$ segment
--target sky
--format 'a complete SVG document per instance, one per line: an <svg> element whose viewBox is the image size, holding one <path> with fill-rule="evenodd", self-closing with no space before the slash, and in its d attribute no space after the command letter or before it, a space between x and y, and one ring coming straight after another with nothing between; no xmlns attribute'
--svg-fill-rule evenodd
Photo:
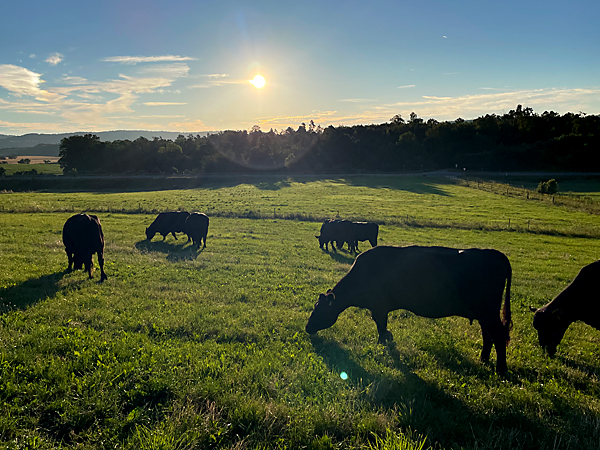
<svg viewBox="0 0 600 450"><path fill-rule="evenodd" d="M389 122L396 113L407 119L412 111L422 118L442 121L506 113L520 104L540 114L547 111L600 114L600 4L597 0L443 1L323 1L313 2L200 0L42 1L3 0L0 4L0 134L58 133L82 131L141 130L191 132L250 129L256 124L263 130L295 128L312 120L321 127ZM259 73L266 81L261 89L249 82Z"/></svg>

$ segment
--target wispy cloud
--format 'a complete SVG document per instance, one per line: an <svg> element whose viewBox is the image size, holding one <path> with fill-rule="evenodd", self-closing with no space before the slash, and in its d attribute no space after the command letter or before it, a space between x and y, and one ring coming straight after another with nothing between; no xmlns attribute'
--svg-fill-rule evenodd
<svg viewBox="0 0 600 450"><path fill-rule="evenodd" d="M76 85L84 84L88 83L88 80L82 77L77 77L69 76L65 74L61 80L62 81L67 84Z"/></svg>
<svg viewBox="0 0 600 450"><path fill-rule="evenodd" d="M64 57L65 56L61 54L56 52L51 54L50 54L46 60L44 61L52 65L56 65L63 61Z"/></svg>
<svg viewBox="0 0 600 450"><path fill-rule="evenodd" d="M459 117L468 118L473 118L490 113L500 114L514 108L519 104L533 108L542 112L546 110L553 110L560 113L585 111L589 109L592 104L600 102L600 88L577 89L559 88L546 89L523 90L452 97L423 96L423 101L417 102L401 102L384 106L390 111L396 111L404 115L413 111L417 112L421 117L433 117L439 120L452 120Z"/></svg>
<svg viewBox="0 0 600 450"><path fill-rule="evenodd" d="M212 127L206 125L200 120L192 120L194 121L175 122L168 124L169 130L174 130L186 132L214 131L216 131L216 129Z"/></svg>
<svg viewBox="0 0 600 450"><path fill-rule="evenodd" d="M40 79L42 75L22 67L13 65L0 65L0 85L7 90L13 95L17 97L27 96L32 97L39 101L48 102L57 100L63 96L41 89L40 85L44 82Z"/></svg>
<svg viewBox="0 0 600 450"><path fill-rule="evenodd" d="M91 81L81 77L65 76L59 80L65 85L41 89L44 82L41 74L13 65L0 65L0 87L6 88L14 99L0 99L0 110L33 114L51 114L61 117L62 129L108 129L123 125L123 119L116 121L111 118L117 115L127 116L133 112L133 105L141 94L157 94L161 91L170 87L176 79L187 76L189 69L186 64L176 63L157 67L155 71L142 70L135 76L121 75L117 78L104 81ZM159 102L146 102L150 104L160 105L173 104L183 105L187 103ZM40 130L55 131L53 126L39 128ZM27 126L20 129L35 129Z"/></svg>
<svg viewBox="0 0 600 450"><path fill-rule="evenodd" d="M396 88L400 89L413 88L417 85L412 84L410 85L405 85L399 86Z"/></svg>
<svg viewBox="0 0 600 450"><path fill-rule="evenodd" d="M141 104L148 106L168 106L183 105L187 105L187 103L167 102L146 102Z"/></svg>
<svg viewBox="0 0 600 450"><path fill-rule="evenodd" d="M373 102L377 100L367 99L355 98L351 98L349 99L344 99L340 100L341 102L360 103L364 103Z"/></svg>
<svg viewBox="0 0 600 450"><path fill-rule="evenodd" d="M138 73L144 75L163 76L161 77L176 78L185 77L188 75L190 68L186 63L176 63L172 64L163 64L155 66L147 67L142 68Z"/></svg>
<svg viewBox="0 0 600 450"><path fill-rule="evenodd" d="M197 58L175 55L163 55L161 56L121 56L107 57L102 59L102 61L109 62L114 62L133 65L141 63L166 62L178 62L194 60Z"/></svg>
<svg viewBox="0 0 600 450"><path fill-rule="evenodd" d="M189 86L189 88L209 88L222 86L229 85L236 85L249 84L251 80L243 80L239 79L237 80L233 80L229 79L231 75L225 74L207 74L202 76L209 79L206 83L202 83Z"/></svg>

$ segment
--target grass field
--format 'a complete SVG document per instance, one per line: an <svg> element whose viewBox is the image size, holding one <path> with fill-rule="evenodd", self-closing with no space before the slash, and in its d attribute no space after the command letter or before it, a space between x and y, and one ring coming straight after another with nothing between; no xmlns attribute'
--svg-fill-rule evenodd
<svg viewBox="0 0 600 450"><path fill-rule="evenodd" d="M13 175L17 172L28 172L34 170L39 174L62 175L62 170L59 164L55 163L51 164L44 164L43 161L39 163L31 164L20 164L14 163L14 160L6 164L1 164L0 167L1 168L5 169L5 176L9 176ZM26 158L35 158L33 157L20 157L17 159ZM50 157L34 157L37 158L42 158L47 159ZM52 158L55 162L57 158Z"/></svg>
<svg viewBox="0 0 600 450"><path fill-rule="evenodd" d="M240 185L230 178L194 190L61 193L42 192L0 194L0 301L0 440L6 448L96 448L159 449L218 448L517 449L600 448L599 332L579 322L569 328L555 359L549 359L538 346L528 306L542 306L569 283L581 267L599 258L598 217L544 203L507 197L437 179L418 177L350 177L330 180L264 178ZM347 309L334 326L311 338L303 330L316 299L347 272L354 259L346 252L321 252L316 239L322 218L338 216L379 221L381 245L435 245L496 248L509 256L513 268L512 303L514 327L508 354L509 374L500 377L494 372L495 351L490 366L478 362L482 343L479 325L462 318L424 319L404 311L392 312L389 326L396 345L378 346L375 324L364 310ZM106 238L106 282L98 285L99 273L90 282L82 272L65 273L67 260L61 240L62 225L72 212L89 211L99 214ZM180 209L205 211L211 218L207 248L197 253L183 238L144 242L144 229L160 211Z"/></svg>

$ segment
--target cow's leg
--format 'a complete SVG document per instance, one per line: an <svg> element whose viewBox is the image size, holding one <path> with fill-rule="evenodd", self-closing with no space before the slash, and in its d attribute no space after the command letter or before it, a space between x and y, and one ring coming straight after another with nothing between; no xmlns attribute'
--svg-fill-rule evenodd
<svg viewBox="0 0 600 450"><path fill-rule="evenodd" d="M497 317L492 320L482 323L482 330L485 328L496 349L497 360L496 365L496 373L503 373L507 371L506 354L506 347L507 343L505 330L499 317ZM484 348L482 352L482 358L483 360L485 348L485 337L484 340ZM489 350L488 352L488 360L489 358Z"/></svg>
<svg viewBox="0 0 600 450"><path fill-rule="evenodd" d="M174 231L172 232L171 233L176 240L178 240L178 239Z"/></svg>
<svg viewBox="0 0 600 450"><path fill-rule="evenodd" d="M103 252L98 252L98 261L100 268L101 272L101 276L100 281L101 282L107 279L107 277L104 271L104 263Z"/></svg>
<svg viewBox="0 0 600 450"><path fill-rule="evenodd" d="M84 263L86 272L88 272L89 278L90 279L94 278L93 277L92 275L93 271L93 263L91 259L91 255L90 254L90 259Z"/></svg>
<svg viewBox="0 0 600 450"><path fill-rule="evenodd" d="M491 351L493 345L493 341L491 337L487 328L482 325L481 328L483 340L483 346L480 360L485 363L489 362Z"/></svg>
<svg viewBox="0 0 600 450"><path fill-rule="evenodd" d="M387 330L388 312L380 312L372 311L372 317L376 324L379 336L378 341L379 344L385 344L387 340L391 341L393 340L393 336L391 332Z"/></svg>
<svg viewBox="0 0 600 450"><path fill-rule="evenodd" d="M74 260L73 253L66 250L66 251L68 258L68 271L71 271L72 269L73 263L74 265Z"/></svg>

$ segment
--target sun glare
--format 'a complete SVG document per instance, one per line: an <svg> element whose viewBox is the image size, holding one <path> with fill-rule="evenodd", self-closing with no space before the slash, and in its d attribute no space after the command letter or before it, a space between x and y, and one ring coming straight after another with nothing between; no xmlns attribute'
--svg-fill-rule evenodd
<svg viewBox="0 0 600 450"><path fill-rule="evenodd" d="M264 87L266 82L265 81L264 77L261 76L261 75L257 75L251 80L248 81L257 88L259 88L259 89Z"/></svg>

